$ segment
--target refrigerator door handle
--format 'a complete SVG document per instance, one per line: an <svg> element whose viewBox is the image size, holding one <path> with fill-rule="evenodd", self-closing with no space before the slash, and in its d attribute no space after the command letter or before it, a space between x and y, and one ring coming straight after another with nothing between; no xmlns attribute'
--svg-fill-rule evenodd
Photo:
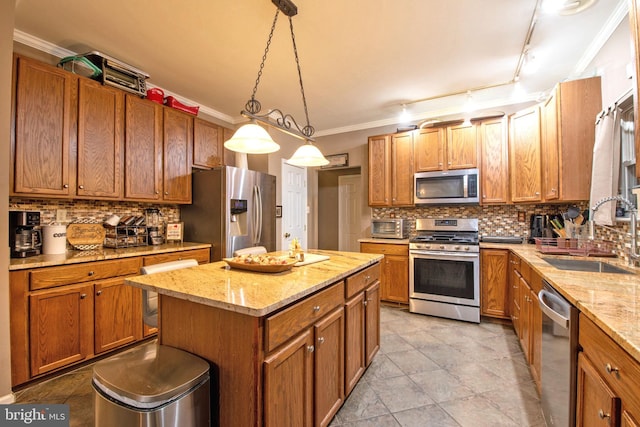
<svg viewBox="0 0 640 427"><path fill-rule="evenodd" d="M253 223L253 242L252 242L254 246L259 244L261 239L262 217L262 201L260 187L256 184L253 189L253 199L255 208L252 215Z"/></svg>

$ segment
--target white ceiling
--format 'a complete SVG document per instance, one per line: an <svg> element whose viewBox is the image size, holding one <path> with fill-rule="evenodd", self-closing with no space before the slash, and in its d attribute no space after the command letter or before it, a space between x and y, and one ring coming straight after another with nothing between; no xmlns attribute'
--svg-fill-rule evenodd
<svg viewBox="0 0 640 427"><path fill-rule="evenodd" d="M403 103L414 121L460 114L468 96L461 95L423 102L415 101L512 81L536 5L536 0L294 0L299 10L293 21L310 119L317 136L396 123ZM251 94L276 9L270 0L184 0L180 1L126 0L95 1L77 0L16 0L15 20L16 40L25 43L43 40L66 51L81 53L97 50L150 73L149 83L179 96L184 101L200 104L203 112L233 124L243 120L239 114ZM592 7L574 16L557 16L539 12L530 43L541 68L535 75L521 74L520 83L527 94L514 99L514 84L471 93L474 101L483 111L503 109L505 105L534 100L557 82L595 72L585 68L596 51L622 19L626 19L627 0L598 0ZM281 13L256 97L264 109L280 108L304 125L304 116L287 17Z"/></svg>

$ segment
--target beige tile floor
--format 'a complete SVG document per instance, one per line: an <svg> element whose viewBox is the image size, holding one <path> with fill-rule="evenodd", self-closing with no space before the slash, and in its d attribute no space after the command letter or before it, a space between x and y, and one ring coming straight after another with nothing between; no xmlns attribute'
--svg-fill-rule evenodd
<svg viewBox="0 0 640 427"><path fill-rule="evenodd" d="M487 322L475 324L408 313L407 309L383 306L381 310L381 349L359 383L331 423L331 427L398 426L442 427L527 426L544 427L538 396L516 336L510 326ZM93 405L91 383L92 366L89 365L48 381L40 383L16 393L16 403L66 403L70 405L71 417L70 426L93 427Z"/></svg>

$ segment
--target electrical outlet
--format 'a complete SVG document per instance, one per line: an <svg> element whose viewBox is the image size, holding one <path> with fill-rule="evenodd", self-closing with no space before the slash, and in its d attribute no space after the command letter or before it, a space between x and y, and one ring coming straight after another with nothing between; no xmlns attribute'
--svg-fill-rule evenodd
<svg viewBox="0 0 640 427"><path fill-rule="evenodd" d="M524 222L526 221L525 212L523 211L519 211L518 214L518 221L520 222Z"/></svg>
<svg viewBox="0 0 640 427"><path fill-rule="evenodd" d="M64 209L57 209L56 212L56 222L61 223L66 221L67 211Z"/></svg>

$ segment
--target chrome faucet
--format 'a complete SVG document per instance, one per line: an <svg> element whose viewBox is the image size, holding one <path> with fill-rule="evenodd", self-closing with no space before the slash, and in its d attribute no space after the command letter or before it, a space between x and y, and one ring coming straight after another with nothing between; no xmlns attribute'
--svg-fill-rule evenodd
<svg viewBox="0 0 640 427"><path fill-rule="evenodd" d="M635 260L640 259L640 255L637 251L637 210L635 204L621 196L612 196L610 197L606 197L595 203L591 210L589 225L589 239L593 240L595 236L595 223L594 216L599 207L608 202L616 201L625 205L630 213L630 240L629 260L631 264ZM619 233L618 230L610 228L612 230Z"/></svg>

